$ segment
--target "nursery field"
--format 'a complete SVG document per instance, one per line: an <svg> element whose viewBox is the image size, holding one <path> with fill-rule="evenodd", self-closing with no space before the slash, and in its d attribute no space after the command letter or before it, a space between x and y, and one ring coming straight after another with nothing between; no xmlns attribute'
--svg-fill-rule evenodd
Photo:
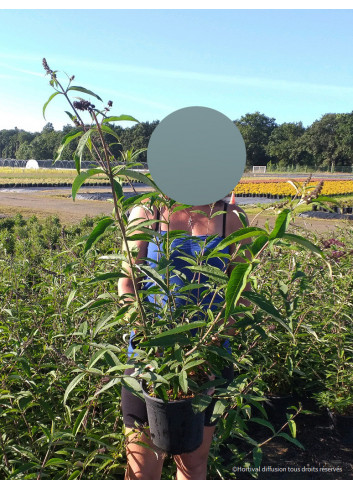
<svg viewBox="0 0 353 489"><path fill-rule="evenodd" d="M0 310L0 480L105 480L122 479L126 462L120 398L121 386L107 371L126 362L126 335L131 327L122 320L115 279L104 274L119 272L121 237L116 228L107 231L88 253L84 253L85 242L97 222L97 218L87 218L75 224L64 224L56 217L25 219L20 214L0 220L0 293L2 298ZM237 348L232 348L236 370L235 391L232 408L220 416L209 460L209 479L353 479L353 428L333 429L340 415L353 419L353 380L352 373L353 329L351 316L353 291L353 230L347 223L342 229L320 236L304 229L299 232L323 250L324 259L301 248L272 246L263 256L252 282L252 289L273 301L283 320L283 324L276 323L271 316L254 307L253 312L257 326L245 325L235 338ZM175 470L172 460L167 457L162 478L172 480ZM271 396L281 398L278 405ZM90 374L77 376L86 369Z"/></svg>

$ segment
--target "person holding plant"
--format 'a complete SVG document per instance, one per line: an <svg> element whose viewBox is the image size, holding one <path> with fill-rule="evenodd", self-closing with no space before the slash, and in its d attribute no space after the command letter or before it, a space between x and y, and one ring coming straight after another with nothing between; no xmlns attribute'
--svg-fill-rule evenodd
<svg viewBox="0 0 353 489"><path fill-rule="evenodd" d="M178 230L184 230L185 234L193 237L206 238L211 235L219 235L207 243L203 252L209 252L226 237L244 227L239 214L245 214L237 205L228 205L222 200L218 200L215 204L189 207L181 206L180 210L172 212L165 206L160 210L155 207L149 211L143 205L133 208L128 221L141 222L147 219L156 219L161 234ZM127 438L127 466L125 479L158 480L161 476L164 454L154 446L149 435L146 407L145 402L124 387L122 387L122 409ZM216 422L210 422L215 402L211 402L205 412L203 443L193 452L173 456L177 467L176 480L201 480L206 479L207 471L207 462ZM157 251L155 242L135 241L137 250L135 261L137 266L147 258L156 259ZM173 265L180 269L182 261L177 259L183 256L183 250L192 256L197 251L195 242L186 244L190 239L185 235L185 249L183 239L180 247L173 252ZM132 279L128 277L119 278L118 287L119 296L134 294L134 285ZM222 371L222 377L228 380L228 384L233 378L233 364ZM232 244L222 251L234 256L236 244ZM225 269L229 277L234 266L230 262ZM133 343L130 339L129 352L130 358L133 353ZM134 367L124 372L128 375L134 372ZM145 289L156 284L152 283L143 284ZM244 261L240 256L235 256L234 261ZM224 264L218 258L218 265L220 270ZM218 338L215 334L211 339L219 344ZM226 333L230 335L235 332L229 328ZM234 321L230 318L227 326L231 326ZM198 279L202 282L205 277L200 274ZM209 377L215 379L211 371ZM242 240L245 245L249 240ZM129 272L129 268L126 264L126 271ZM245 288L249 291L249 283ZM224 348L230 348L224 343ZM212 219L212 214L216 214Z"/></svg>

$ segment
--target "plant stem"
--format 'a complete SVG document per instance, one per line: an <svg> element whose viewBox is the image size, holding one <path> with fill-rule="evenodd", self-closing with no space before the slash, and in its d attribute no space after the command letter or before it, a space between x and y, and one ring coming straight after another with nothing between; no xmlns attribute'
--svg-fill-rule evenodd
<svg viewBox="0 0 353 489"><path fill-rule="evenodd" d="M106 158L108 176L112 190L114 206L115 214L118 221L123 240L127 251L128 258L131 271L131 276L134 290L134 294L137 301L141 317L142 323L143 321L144 334L146 334L147 328L147 322L145 312L140 299L138 292L136 276L135 275L133 262L125 230L124 224L121 218L119 207L116 194L114 187L114 178L111 166L109 163L109 156L105 140L99 123L94 112L92 112L100 137L104 150Z"/></svg>

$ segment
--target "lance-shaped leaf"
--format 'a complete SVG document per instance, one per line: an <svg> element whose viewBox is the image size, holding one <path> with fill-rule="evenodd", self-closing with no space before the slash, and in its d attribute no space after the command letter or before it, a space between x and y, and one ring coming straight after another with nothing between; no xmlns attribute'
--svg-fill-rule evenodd
<svg viewBox="0 0 353 489"><path fill-rule="evenodd" d="M92 246L105 231L110 225L114 223L114 219L107 217L98 222L98 223L91 233L86 242L84 253L85 253L90 250Z"/></svg>
<svg viewBox="0 0 353 489"><path fill-rule="evenodd" d="M77 118L77 117L69 112L67 111L65 111L65 112L73 122L78 119Z"/></svg>
<svg viewBox="0 0 353 489"><path fill-rule="evenodd" d="M118 200L119 200L124 197L124 195L123 190L121 185L117 179L113 179L113 183L114 191L116 195Z"/></svg>
<svg viewBox="0 0 353 489"><path fill-rule="evenodd" d="M155 183L146 175L140 172L135 171L126 169L121 169L117 174L118 176L123 175L135 180L137 180L143 183L156 189L157 190L159 190Z"/></svg>
<svg viewBox="0 0 353 489"><path fill-rule="evenodd" d="M259 307L263 311L265 312L278 322L283 326L291 333L291 332L284 320L282 318L279 312L272 303L268 301L265 297L255 292L251 291L244 291L243 296L251 302Z"/></svg>
<svg viewBox="0 0 353 489"><path fill-rule="evenodd" d="M74 157L77 171L80 173L81 163L83 151L86 145L87 145L90 150L90 139L91 135L95 129L96 128L91 128L85 133L84 134L79 141Z"/></svg>
<svg viewBox="0 0 353 489"><path fill-rule="evenodd" d="M52 99L59 94L61 94L61 92L56 92L52 94L44 105L43 108L43 116L46 121L45 116L45 112L46 108Z"/></svg>
<svg viewBox="0 0 353 489"><path fill-rule="evenodd" d="M186 266L183 268L187 268L194 272L198 272L206 276L219 283L226 283L228 282L228 278L227 274L223 272L217 267L216 267L209 265L205 265L201 266L197 265L198 266Z"/></svg>
<svg viewBox="0 0 353 489"><path fill-rule="evenodd" d="M195 413L204 411L209 405L212 401L212 397L205 394L199 394L195 396L194 397L192 401L192 408Z"/></svg>
<svg viewBox="0 0 353 489"><path fill-rule="evenodd" d="M123 115L117 116L113 116L103 119L103 121L101 122L106 123L116 121L131 121L139 123L139 121L131 116L122 114Z"/></svg>
<svg viewBox="0 0 353 489"><path fill-rule="evenodd" d="M232 271L228 284L226 292L226 305L224 321L226 322L228 319L231 311L238 301L243 291L246 286L248 277L252 269L252 263L238 263Z"/></svg>
<svg viewBox="0 0 353 489"><path fill-rule="evenodd" d="M101 126L101 130L111 135L119 142L120 142L120 139L117 133L112 129L108 126L102 124Z"/></svg>
<svg viewBox="0 0 353 489"><path fill-rule="evenodd" d="M94 168L86 171L84 171L78 174L75 179L72 186L72 197L74 201L78 191L84 182L89 178L95 175L105 173L103 169L101 168Z"/></svg>
<svg viewBox="0 0 353 489"><path fill-rule="evenodd" d="M207 323L204 321L194 321L194 322L186 324L184 324L168 330L155 336L155 338L160 338L177 334L185 333L187 331L205 326Z"/></svg>
<svg viewBox="0 0 353 489"><path fill-rule="evenodd" d="M62 138L61 144L57 151L55 156L54 163L58 160L60 159L63 150L70 142L83 134L82 130L78 128L77 128L72 131L71 131Z"/></svg>
<svg viewBox="0 0 353 489"><path fill-rule="evenodd" d="M77 91L85 93L93 96L102 102L103 102L101 98L98 95L91 91L83 87L79 86L73 86L69 88L68 91Z"/></svg>
<svg viewBox="0 0 353 489"><path fill-rule="evenodd" d="M155 346L165 347L170 346L172 346L176 344L186 345L190 344L190 339L184 335L182 334L172 334L169 336L157 338L157 337L151 339L147 341L142 342L138 345L144 348Z"/></svg>
<svg viewBox="0 0 353 489"><path fill-rule="evenodd" d="M279 215L277 219L276 218L275 226L269 237L270 240L281 238L286 231L289 224L291 215L291 211L288 209L284 209Z"/></svg>
<svg viewBox="0 0 353 489"><path fill-rule="evenodd" d="M259 253L269 240L269 239L268 235L261 235L254 241L251 247L251 251L253 256L256 257L258 253Z"/></svg>
<svg viewBox="0 0 353 489"><path fill-rule="evenodd" d="M340 203L336 200L333 198L325 196L318 196L310 201L311 203L318 202L320 203L325 202L329 202L334 204L338 206L340 206Z"/></svg>
<svg viewBox="0 0 353 489"><path fill-rule="evenodd" d="M208 257L212 257L219 250L221 250L226 247L237 242L253 237L258 236L268 236L268 233L263 229L255 227L246 227L236 231L232 233L220 242L208 256Z"/></svg>
<svg viewBox="0 0 353 489"><path fill-rule="evenodd" d="M152 280L158 285L159 285L164 292L168 295L169 295L169 290L165 281L164 281L162 276L153 268L149 266L144 266L142 265L137 267L143 272Z"/></svg>
<svg viewBox="0 0 353 489"><path fill-rule="evenodd" d="M296 243L297 244L320 256L323 257L323 253L318 246L317 246L305 238L301 236L296 235L289 233L284 233L281 239Z"/></svg>
<svg viewBox="0 0 353 489"><path fill-rule="evenodd" d="M67 399L72 390L73 390L85 376L87 374L84 372L79 374L70 382L70 383L66 389L64 394L63 403L66 404Z"/></svg>
<svg viewBox="0 0 353 489"><path fill-rule="evenodd" d="M88 282L89 284L96 283L102 281L111 280L115 280L123 277L127 277L127 275L121 272L109 272L97 276L93 279Z"/></svg>
<svg viewBox="0 0 353 489"><path fill-rule="evenodd" d="M187 374L185 370L182 370L179 375L179 384L181 387L183 392L186 394L188 390L188 387Z"/></svg>

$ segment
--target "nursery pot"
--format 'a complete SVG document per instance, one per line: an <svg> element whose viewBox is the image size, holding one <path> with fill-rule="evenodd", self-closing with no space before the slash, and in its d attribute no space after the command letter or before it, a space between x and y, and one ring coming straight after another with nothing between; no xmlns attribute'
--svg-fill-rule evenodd
<svg viewBox="0 0 353 489"><path fill-rule="evenodd" d="M195 413L192 408L192 398L166 402L160 399L150 396L143 388L143 392L146 403L149 426L152 440L155 446L170 454L175 455L194 451L202 444L204 427L204 411Z"/></svg>
<svg viewBox="0 0 353 489"><path fill-rule="evenodd" d="M334 428L337 433L341 438L343 443L348 446L353 447L353 416L345 415L340 415L335 413L328 409L328 413L331 419Z"/></svg>
<svg viewBox="0 0 353 489"><path fill-rule="evenodd" d="M295 400L294 396L290 395L277 396L273 395L268 395L266 400L264 404L264 407L268 416L268 419L275 427L279 427L284 424L287 420L286 413L291 414L295 411L287 411L287 408L292 405L295 405Z"/></svg>

